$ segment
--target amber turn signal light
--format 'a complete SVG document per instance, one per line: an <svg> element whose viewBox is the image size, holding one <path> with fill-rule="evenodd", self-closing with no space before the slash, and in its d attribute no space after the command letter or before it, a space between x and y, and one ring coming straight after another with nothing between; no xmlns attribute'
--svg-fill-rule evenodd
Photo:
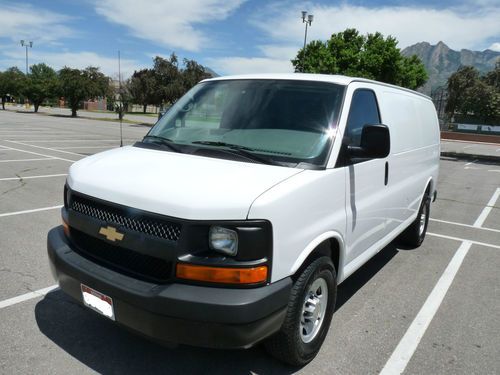
<svg viewBox="0 0 500 375"><path fill-rule="evenodd" d="M178 263L176 269L176 276L181 279L216 283L235 284L252 284L265 282L267 279L268 266L262 266L250 268L239 268L221 267L203 266L184 263Z"/></svg>
<svg viewBox="0 0 500 375"><path fill-rule="evenodd" d="M65 221L63 218L62 223L64 233L68 238L70 234L69 226Z"/></svg>

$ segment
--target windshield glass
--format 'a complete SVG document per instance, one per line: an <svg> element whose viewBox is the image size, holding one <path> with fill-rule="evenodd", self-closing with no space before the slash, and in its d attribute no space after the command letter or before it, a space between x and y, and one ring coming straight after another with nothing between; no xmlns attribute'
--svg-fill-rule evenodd
<svg viewBox="0 0 500 375"><path fill-rule="evenodd" d="M241 146L245 151L284 163L307 163L317 165L324 164L335 132L345 86L322 82L291 80L253 80L230 80L210 81L196 85L175 104L170 109L151 130L148 135L166 138L174 144L213 148Z"/></svg>

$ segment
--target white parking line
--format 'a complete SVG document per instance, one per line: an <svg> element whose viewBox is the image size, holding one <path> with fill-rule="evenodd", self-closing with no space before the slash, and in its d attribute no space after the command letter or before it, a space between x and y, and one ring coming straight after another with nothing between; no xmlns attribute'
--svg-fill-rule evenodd
<svg viewBox="0 0 500 375"><path fill-rule="evenodd" d="M464 167L464 168L469 169L465 167L467 167L472 164L473 164L479 160L476 159L472 161L465 164Z"/></svg>
<svg viewBox="0 0 500 375"><path fill-rule="evenodd" d="M17 151L23 152L36 155L47 157L49 158L62 160L67 161L73 163L76 161L74 160L72 160L58 157L50 155L43 154L24 150L10 147L1 145L0 146L2 148ZM77 154L80 156L83 156L79 154Z"/></svg>
<svg viewBox="0 0 500 375"><path fill-rule="evenodd" d="M429 235L446 239L448 239L463 242L470 242L473 244L488 247L500 249L500 245L491 244L477 241L470 240L462 238L451 236L445 235L429 232L427 232L427 235Z"/></svg>
<svg viewBox="0 0 500 375"><path fill-rule="evenodd" d="M0 160L0 163L11 162L36 161L50 160L54 160L55 159L51 157L49 158L42 158L24 159L20 159L4 160Z"/></svg>
<svg viewBox="0 0 500 375"><path fill-rule="evenodd" d="M54 206L41 208L28 210L20 211L5 213L0 214L0 217L14 216L17 215L32 213L36 212L52 210L57 209L59 209L63 207L62 205L57 205L59 206Z"/></svg>
<svg viewBox="0 0 500 375"><path fill-rule="evenodd" d="M119 147L119 145L104 145L100 146L76 146L62 147L58 147L54 148L54 150L58 150L75 149L101 149L115 147Z"/></svg>
<svg viewBox="0 0 500 375"><path fill-rule="evenodd" d="M100 139L71 139L53 140L55 139L47 140L42 140L39 139L35 140L16 140L19 142L39 143L52 142L104 142L115 142L119 143L121 141L118 139L104 139L106 140ZM137 139L128 139L124 138L123 140L130 140L132 141Z"/></svg>
<svg viewBox="0 0 500 375"><path fill-rule="evenodd" d="M474 227L473 225L466 224L455 222L442 220L431 218L429 220L442 223L449 224L453 225L467 227L482 230L491 231L500 233L500 230L495 229L491 228L478 227Z"/></svg>
<svg viewBox="0 0 500 375"><path fill-rule="evenodd" d="M417 315L380 373L382 375L390 375L401 374L405 369L409 361L412 357L417 347L433 318L440 306L460 267L472 244L470 241L464 241L457 250L447 267L430 294Z"/></svg>
<svg viewBox="0 0 500 375"><path fill-rule="evenodd" d="M43 175L33 176L19 177L1 178L0 177L0 181L4 181L21 180L31 179L46 178L56 177L67 176L67 174L54 174L50 175Z"/></svg>
<svg viewBox="0 0 500 375"><path fill-rule="evenodd" d="M59 150L54 148L45 147L32 145L25 143L17 141L6 141L8 142L31 147L48 150L58 152L69 154L71 154L81 156L81 154L76 153L68 151Z"/></svg>
<svg viewBox="0 0 500 375"><path fill-rule="evenodd" d="M0 309L10 306L32 299L45 296L45 295L54 290L58 289L58 285L53 285L46 288L41 289L21 295L6 300L0 301Z"/></svg>
<svg viewBox="0 0 500 375"><path fill-rule="evenodd" d="M497 200L500 195L500 188L497 188L496 190L489 201L488 200L487 206L483 209L481 213L473 225L475 227L481 227L489 214L493 208Z"/></svg>

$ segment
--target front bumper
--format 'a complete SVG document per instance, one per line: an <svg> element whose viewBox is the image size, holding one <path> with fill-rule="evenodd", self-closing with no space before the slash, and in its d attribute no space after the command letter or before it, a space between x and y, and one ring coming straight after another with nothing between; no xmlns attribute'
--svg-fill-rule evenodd
<svg viewBox="0 0 500 375"><path fill-rule="evenodd" d="M135 279L98 265L73 251L70 243L64 235L62 227L56 227L49 232L47 240L48 254L53 275L65 293L82 303L81 282L113 298L116 322L142 334L157 340L197 346L216 348L247 348L278 331L283 322L292 282L290 277L262 287L247 289L237 289L189 285L176 283L160 285Z"/></svg>

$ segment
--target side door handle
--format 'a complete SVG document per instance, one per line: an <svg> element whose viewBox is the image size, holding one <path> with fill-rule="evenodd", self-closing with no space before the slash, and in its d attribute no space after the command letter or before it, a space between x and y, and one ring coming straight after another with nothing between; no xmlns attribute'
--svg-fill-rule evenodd
<svg viewBox="0 0 500 375"><path fill-rule="evenodd" d="M389 175L389 166L387 160L385 163L385 174L384 185L386 185L387 187Z"/></svg>

